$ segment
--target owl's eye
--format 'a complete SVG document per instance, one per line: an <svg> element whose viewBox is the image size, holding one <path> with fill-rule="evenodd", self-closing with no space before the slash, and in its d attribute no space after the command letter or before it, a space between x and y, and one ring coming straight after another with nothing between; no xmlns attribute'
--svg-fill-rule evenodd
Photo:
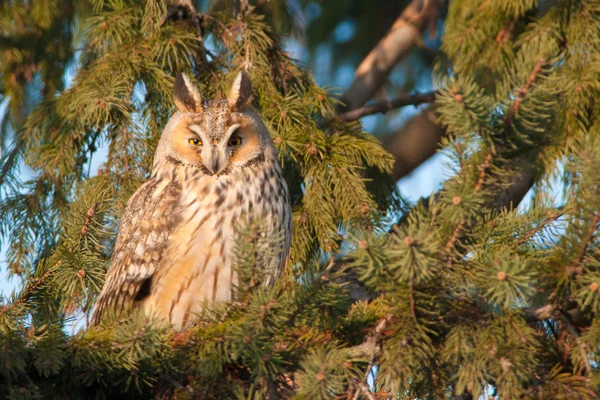
<svg viewBox="0 0 600 400"><path fill-rule="evenodd" d="M230 146L238 146L242 144L242 140L241 137L238 136L230 138L229 143Z"/></svg>
<svg viewBox="0 0 600 400"><path fill-rule="evenodd" d="M193 145L200 146L203 144L201 140L196 138L190 138L189 140L188 138L188 143Z"/></svg>

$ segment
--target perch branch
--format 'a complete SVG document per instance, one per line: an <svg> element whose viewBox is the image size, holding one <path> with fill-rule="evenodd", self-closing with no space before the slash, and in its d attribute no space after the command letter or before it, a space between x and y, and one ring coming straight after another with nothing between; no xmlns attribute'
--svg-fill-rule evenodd
<svg viewBox="0 0 600 400"><path fill-rule="evenodd" d="M438 91L431 91L429 92L421 93L417 92L411 95L407 94L392 100L383 100L349 111L339 114L338 117L344 121L352 121L357 120L365 116L381 113L384 114L390 110L410 105L417 106L424 103L431 103L433 102Z"/></svg>

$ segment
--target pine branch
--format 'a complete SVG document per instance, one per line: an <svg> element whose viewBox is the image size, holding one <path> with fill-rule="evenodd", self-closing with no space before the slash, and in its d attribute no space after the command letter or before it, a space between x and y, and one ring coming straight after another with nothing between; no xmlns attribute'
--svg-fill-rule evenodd
<svg viewBox="0 0 600 400"><path fill-rule="evenodd" d="M516 98L511 105L510 109L506 114L504 120L504 124L506 128L509 128L518 111L520 106L522 102L530 91L531 87L542 70L542 68L545 63L544 59L540 58L535 65L523 87L516 91Z"/></svg>
<svg viewBox="0 0 600 400"><path fill-rule="evenodd" d="M448 255L448 258L451 252L454 248L458 240L462 233L462 231L465 225L465 221L461 220L457 225L454 230L450 238L445 245L443 249L443 253Z"/></svg>
<svg viewBox="0 0 600 400"><path fill-rule="evenodd" d="M22 150L22 143L15 143L8 156L5 160L0 171L0 187L4 184L9 173L15 168L16 164L17 158Z"/></svg>
<svg viewBox="0 0 600 400"><path fill-rule="evenodd" d="M505 23L504 27L501 29L496 37L495 41L497 44L494 53L490 59L489 65L491 65L497 61L498 57L501 53L502 47L511 37L513 30L518 19L513 18Z"/></svg>
<svg viewBox="0 0 600 400"><path fill-rule="evenodd" d="M204 18L202 14L198 12L192 0L170 0L163 23L167 21L182 21L191 25L194 27L197 37L203 38L203 30L202 26ZM194 54L192 55L196 61L197 66L204 66L207 62L207 57L206 59L207 52L203 45L200 49L199 54Z"/></svg>
<svg viewBox="0 0 600 400"><path fill-rule="evenodd" d="M564 212L556 213L553 212L548 214L547 218L540 222L536 227L532 229L523 236L517 240L517 245L521 245L525 243L546 227L549 224L555 221L565 214Z"/></svg>
<svg viewBox="0 0 600 400"><path fill-rule="evenodd" d="M444 247L443 254L446 254L448 258L447 261L449 260L450 254L456 243L462 234L462 230L464 229L466 222L465 220L461 220L453 232L449 240ZM477 193L482 189L486 175L486 170L490 167L492 159L492 154L488 153L483 163L478 166L479 174L478 179L474 187L474 192ZM456 197L452 200L454 204L459 205L461 201L462 201L460 197Z"/></svg>
<svg viewBox="0 0 600 400"><path fill-rule="evenodd" d="M51 275L53 271L49 271L38 277L34 277L29 279L26 286L21 292L17 298L16 301L11 304L12 307L16 306L23 305L28 302L31 298L37 294L44 284L48 282Z"/></svg>
<svg viewBox="0 0 600 400"><path fill-rule="evenodd" d="M478 192L482 189L487 169L490 167L492 158L492 154L490 152L486 157L484 162L478 166L479 174L479 176L477 181L474 187L474 192Z"/></svg>
<svg viewBox="0 0 600 400"><path fill-rule="evenodd" d="M580 265L583 259L588 248L594 237L594 233L596 232L597 226L600 221L600 211L596 211L592 217L590 223L590 225L583 240L579 251L578 252L577 256L572 265L576 266Z"/></svg>
<svg viewBox="0 0 600 400"><path fill-rule="evenodd" d="M576 327L572 324L568 317L562 312L558 312L557 314L569 333L574 339L577 345L580 349L584 359L584 366L586 371L586 375L589 377L594 373L594 369L592 366L588 355L592 353L586 343L582 341Z"/></svg>
<svg viewBox="0 0 600 400"><path fill-rule="evenodd" d="M430 103L434 102L438 91L429 91L431 92L422 93L416 92L415 94L402 96L392 100L383 100L349 111L339 114L337 117L344 121L352 121L357 120L365 116L381 113L384 114L390 110L410 105L417 106L424 103Z"/></svg>

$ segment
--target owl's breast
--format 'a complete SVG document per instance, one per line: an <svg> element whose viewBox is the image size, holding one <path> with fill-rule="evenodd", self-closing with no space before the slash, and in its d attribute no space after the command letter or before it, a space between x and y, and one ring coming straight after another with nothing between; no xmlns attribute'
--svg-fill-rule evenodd
<svg viewBox="0 0 600 400"><path fill-rule="evenodd" d="M176 327L186 327L194 317L190 313L199 312L201 301L231 301L232 291L237 283L237 275L234 268L234 248L240 237L240 231L250 224L259 224L265 227L268 235L277 235L285 239L272 262L275 270L273 276L278 275L287 255L289 244L289 220L291 216L286 187L279 187L268 173L263 176L246 176L244 180L236 179L204 179L183 187L180 202L181 221L174 231L156 274L151 295L145 303L146 310L158 314L169 321Z"/></svg>

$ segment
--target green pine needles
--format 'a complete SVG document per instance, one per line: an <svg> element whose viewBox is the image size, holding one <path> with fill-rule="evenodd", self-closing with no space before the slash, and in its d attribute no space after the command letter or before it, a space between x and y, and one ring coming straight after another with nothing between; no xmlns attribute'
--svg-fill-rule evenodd
<svg viewBox="0 0 600 400"><path fill-rule="evenodd" d="M203 14L165 1L124 0L0 2L0 93L7 110L0 124L0 243L7 248L8 270L22 281L22 289L0 302L0 396L11 398L386 399L563 399L592 399L600 397L600 103L600 1L534 0L454 0L449 2L440 55L434 72L440 88L434 107L447 133L439 147L447 157L449 177L441 191L409 208L402 202L390 176L394 160L358 123L337 120L330 92L316 85L310 74L285 53L269 19L244 2L238 7L216 7ZM125 203L151 172L153 154L164 125L174 110L172 88L175 74L185 71L209 97L222 97L240 68L252 76L255 107L272 133L291 193L294 229L290 259L282 276L271 286L265 285L264 254L278 247L278 238L265 238L250 228L237 246L240 285L231 304L206 305L195 328L179 333L135 311L97 327L84 329L101 287ZM534 185L530 204L519 209L508 200ZM100 148L108 149L98 173L90 174L90 160L101 158ZM74 80L67 88L63 77L77 61ZM552 190L560 181L562 193Z"/></svg>

